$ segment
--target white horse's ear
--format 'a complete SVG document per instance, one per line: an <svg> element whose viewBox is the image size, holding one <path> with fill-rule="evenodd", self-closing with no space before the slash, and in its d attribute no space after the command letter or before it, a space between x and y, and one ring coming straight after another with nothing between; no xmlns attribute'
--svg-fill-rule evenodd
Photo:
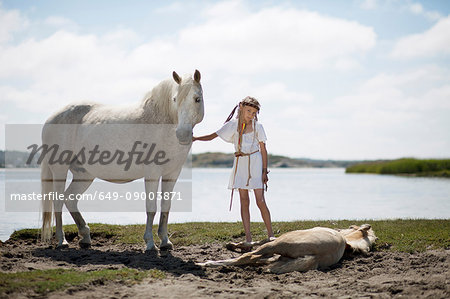
<svg viewBox="0 0 450 299"><path fill-rule="evenodd" d="M199 71L197 70L195 70L194 76L194 80L198 83L200 83L201 75Z"/></svg>
<svg viewBox="0 0 450 299"><path fill-rule="evenodd" d="M174 70L173 72L173 79L174 79L176 83L180 84L182 80L179 76Z"/></svg>

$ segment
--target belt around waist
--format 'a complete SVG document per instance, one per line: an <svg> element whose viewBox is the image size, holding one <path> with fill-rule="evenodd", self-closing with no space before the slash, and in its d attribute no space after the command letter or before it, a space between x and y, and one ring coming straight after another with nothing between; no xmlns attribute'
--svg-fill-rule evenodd
<svg viewBox="0 0 450 299"><path fill-rule="evenodd" d="M235 157L245 156L249 156L258 152L260 151L258 150L255 151L250 153L236 152L234 153Z"/></svg>

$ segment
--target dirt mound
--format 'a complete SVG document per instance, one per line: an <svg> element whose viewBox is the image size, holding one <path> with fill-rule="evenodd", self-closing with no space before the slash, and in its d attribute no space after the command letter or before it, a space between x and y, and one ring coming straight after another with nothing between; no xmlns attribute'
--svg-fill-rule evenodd
<svg viewBox="0 0 450 299"><path fill-rule="evenodd" d="M37 269L72 268L82 271L88 271L102 269L119 269L125 267L141 270L158 269L168 274L163 279L147 278L141 283L130 286L108 281L103 285L87 284L48 294L49 298L70 297L110 298L135 297L147 297L155 296L160 298L171 297L263 297L273 298L296 297L384 297L388 298L400 296L413 297L450 298L449 276L449 250L431 251L420 253L375 252L365 256L346 256L337 264L327 269L317 270L302 273L296 272L279 275L266 273L262 267L235 267L201 268L194 262L231 258L239 255L225 249L222 244L177 247L170 253L164 256L143 253L144 245L117 245L106 239L96 239L90 249L78 249L73 242L68 249L57 250L29 240L9 241L0 244L0 272L17 272ZM34 296L29 293L25 295L16 293L11 297Z"/></svg>

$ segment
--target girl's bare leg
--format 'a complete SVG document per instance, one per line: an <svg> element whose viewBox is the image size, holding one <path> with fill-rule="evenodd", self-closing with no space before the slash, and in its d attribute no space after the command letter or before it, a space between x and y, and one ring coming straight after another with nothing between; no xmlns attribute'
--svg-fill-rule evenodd
<svg viewBox="0 0 450 299"><path fill-rule="evenodd" d="M244 189L239 189L240 200L241 212L241 216L243 224L247 242L251 242L252 238L250 228L250 219L249 204L250 202L249 197L248 190Z"/></svg>
<svg viewBox="0 0 450 299"><path fill-rule="evenodd" d="M262 217L266 227L268 235L269 238L274 236L272 228L270 211L269 210L266 204L263 189L254 189L255 196L257 205L260 210L261 214Z"/></svg>

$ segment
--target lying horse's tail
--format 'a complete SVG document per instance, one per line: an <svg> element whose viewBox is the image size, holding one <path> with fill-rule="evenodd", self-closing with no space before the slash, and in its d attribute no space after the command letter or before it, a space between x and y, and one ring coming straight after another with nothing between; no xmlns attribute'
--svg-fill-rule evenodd
<svg viewBox="0 0 450 299"><path fill-rule="evenodd" d="M253 264L251 265L265 264L267 263L267 259L273 255L273 244L270 242L259 247L255 250L246 253L239 257L228 259L216 261L209 261L202 263L197 263L197 265L202 266L228 266L232 265L236 266Z"/></svg>
<svg viewBox="0 0 450 299"><path fill-rule="evenodd" d="M254 255L254 252L248 252L243 255L243 256L235 258L222 260L214 261L209 261L202 263L196 263L197 265L202 266L218 267L219 266L229 266L233 265L236 266L240 265L257 264L265 264L265 259L263 259L261 255Z"/></svg>
<svg viewBox="0 0 450 299"><path fill-rule="evenodd" d="M43 161L41 165L41 185L42 203L41 201L42 207L42 218L41 241L50 241L52 234L53 212L53 201L49 199L48 194L53 191L53 178L52 173L46 161Z"/></svg>
<svg viewBox="0 0 450 299"><path fill-rule="evenodd" d="M202 263L196 263L197 265L202 266L216 267L221 266L231 266L254 265L265 265L269 264L267 270L272 273L280 274L294 271L298 271L302 272L318 268L318 261L316 256L312 255L307 255L296 258L280 257L272 258L273 251L269 243L266 247L262 246L256 250L245 254L237 258L215 261L209 261Z"/></svg>

